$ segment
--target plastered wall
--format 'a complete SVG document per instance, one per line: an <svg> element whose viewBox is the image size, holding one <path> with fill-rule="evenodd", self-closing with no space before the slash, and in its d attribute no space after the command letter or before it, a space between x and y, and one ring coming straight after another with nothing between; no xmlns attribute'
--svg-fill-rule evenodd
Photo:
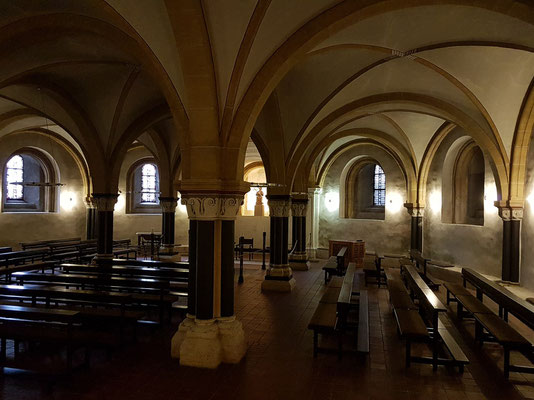
<svg viewBox="0 0 534 400"><path fill-rule="evenodd" d="M496 193L494 175L485 156L484 211L484 226L446 223L442 223L442 207L448 206L442 201L448 201L446 196L442 196L443 181L452 172L442 168L450 147L454 148L454 143L462 138L463 133L458 130L446 138L438 150L431 166L428 177L423 230L424 230L423 251L425 257L445 262L449 262L458 267L471 267L480 272L499 277L501 276L502 244L502 221L498 215L498 209L492 204L496 199Z"/></svg>
<svg viewBox="0 0 534 400"><path fill-rule="evenodd" d="M0 213L0 245L13 247L18 250L20 242L34 241L47 239L85 236L85 228L86 208L83 200L86 195L83 188L81 174L74 160L66 150L59 146L49 137L33 133L24 133L24 141L20 141L21 135L9 135L2 138L0 148L0 164L3 172L6 163L11 155L21 148L28 145L49 154L57 163L60 182L65 185L58 189L58 212L50 213L14 213L4 212ZM0 177L3 189L3 173Z"/></svg>
<svg viewBox="0 0 534 400"><path fill-rule="evenodd" d="M521 285L526 287L531 290L534 290L534 204L534 149L533 143L532 141L528 152L527 163L525 195L527 197L527 201L525 203L524 212L521 229L522 229L521 235L522 239L521 244L521 262L520 281Z"/></svg>
<svg viewBox="0 0 534 400"><path fill-rule="evenodd" d="M380 251L388 253L405 253L409 252L410 236L410 217L403 205L406 195L406 188L403 174L393 158L376 146L366 145L346 151L334 161L327 173L319 200L319 248L328 249L330 239L349 240L363 239L366 243L366 251ZM379 162L386 175L386 204L384 220L357 219L340 218L340 207L335 205L340 199L340 178L344 169L354 158L363 154ZM319 255L324 257L325 251L319 251Z"/></svg>

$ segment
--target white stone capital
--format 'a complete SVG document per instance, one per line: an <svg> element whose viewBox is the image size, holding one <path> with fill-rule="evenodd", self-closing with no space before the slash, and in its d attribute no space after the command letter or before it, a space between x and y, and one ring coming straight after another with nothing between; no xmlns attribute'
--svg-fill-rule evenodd
<svg viewBox="0 0 534 400"><path fill-rule="evenodd" d="M200 220L235 219L239 211L239 207L243 204L243 195L238 193L234 194L212 193L187 193L182 196L181 203L187 207L188 215L190 219Z"/></svg>

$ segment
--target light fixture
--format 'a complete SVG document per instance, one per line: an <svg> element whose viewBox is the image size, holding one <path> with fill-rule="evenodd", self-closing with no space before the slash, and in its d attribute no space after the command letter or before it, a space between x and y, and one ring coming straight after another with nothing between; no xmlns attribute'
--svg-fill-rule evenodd
<svg viewBox="0 0 534 400"><path fill-rule="evenodd" d="M429 196L429 201L430 209L436 214L441 211L442 205L442 198L441 191L437 190L434 190Z"/></svg>
<svg viewBox="0 0 534 400"><path fill-rule="evenodd" d="M324 197L326 209L330 212L334 212L339 209L339 194L336 192L327 192Z"/></svg>

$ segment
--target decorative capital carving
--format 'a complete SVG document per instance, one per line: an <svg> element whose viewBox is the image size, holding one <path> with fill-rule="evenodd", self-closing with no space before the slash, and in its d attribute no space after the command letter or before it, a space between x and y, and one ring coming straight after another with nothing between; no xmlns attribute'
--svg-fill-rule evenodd
<svg viewBox="0 0 534 400"><path fill-rule="evenodd" d="M115 193L92 193L92 202L97 211L114 211L114 207L117 201L119 195Z"/></svg>
<svg viewBox="0 0 534 400"><path fill-rule="evenodd" d="M522 220L523 218L523 208L513 207L498 207L499 212L499 216L504 220L502 221Z"/></svg>
<svg viewBox="0 0 534 400"><path fill-rule="evenodd" d="M177 198L169 197L159 197L160 204L162 208L162 212L166 213L171 212L175 212L178 203L178 199Z"/></svg>
<svg viewBox="0 0 534 400"><path fill-rule="evenodd" d="M239 207L243 204L243 195L239 193L232 194L230 193L188 193L182 195L181 204L186 206L189 218L199 220L233 219L235 219L239 211Z"/></svg>
<svg viewBox="0 0 534 400"><path fill-rule="evenodd" d="M319 194L322 192L322 188L318 186L316 187L308 188L308 193L312 196L316 194L318 195Z"/></svg>
<svg viewBox="0 0 534 400"><path fill-rule="evenodd" d="M424 215L424 207L420 206L419 204L409 203L405 203L404 206L412 217L423 217Z"/></svg>
<svg viewBox="0 0 534 400"><path fill-rule="evenodd" d="M267 196L268 199L269 213L271 217L289 217L291 208L291 200L289 196L277 196Z"/></svg>
<svg viewBox="0 0 534 400"><path fill-rule="evenodd" d="M307 198L293 198L291 202L291 211L293 216L298 217L302 217L306 216L308 200Z"/></svg>

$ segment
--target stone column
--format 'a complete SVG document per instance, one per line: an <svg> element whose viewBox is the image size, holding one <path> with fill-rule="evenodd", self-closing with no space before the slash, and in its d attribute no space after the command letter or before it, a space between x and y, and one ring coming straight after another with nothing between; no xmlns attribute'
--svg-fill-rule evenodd
<svg viewBox="0 0 534 400"><path fill-rule="evenodd" d="M288 263L288 226L291 203L290 195L267 195L268 202L270 213L270 265L266 272L265 279L262 283L262 290L283 291L291 291L295 284L291 269Z"/></svg>
<svg viewBox="0 0 534 400"><path fill-rule="evenodd" d="M171 356L180 359L180 365L208 368L216 368L221 362L230 363L238 363L246 353L246 344L241 323L236 320L234 313L234 270L233 251L235 218L243 201L243 194L213 193L182 193L182 204L186 205L190 222L189 262L190 266L188 315L172 339Z"/></svg>
<svg viewBox="0 0 534 400"><path fill-rule="evenodd" d="M424 208L420 206L409 203L408 202L405 206L411 216L411 241L410 250L416 250L422 253L423 249L423 222Z"/></svg>
<svg viewBox="0 0 534 400"><path fill-rule="evenodd" d="M309 270L309 263L306 248L306 218L308 199L308 195L302 195L300 196L293 196L291 205L292 219L292 239L294 252L290 255L290 265L293 270Z"/></svg>
<svg viewBox="0 0 534 400"><path fill-rule="evenodd" d="M85 198L86 212L86 239L91 240L96 239L96 211L94 202L92 198L89 196Z"/></svg>
<svg viewBox="0 0 534 400"><path fill-rule="evenodd" d="M175 221L175 215L177 204L178 199L171 197L159 197L160 203L162 210L162 242L160 250L160 254L166 255L165 254L169 255L174 254Z"/></svg>
<svg viewBox="0 0 534 400"><path fill-rule="evenodd" d="M320 209L320 196L323 189L319 187L309 188L308 193L310 194L311 202L310 206L311 208L311 228L312 238L311 242L312 252L312 257L317 259L317 250L319 246L319 231Z"/></svg>
<svg viewBox="0 0 534 400"><path fill-rule="evenodd" d="M108 193L93 193L92 196L96 211L97 227L97 256L95 257L96 261L112 260L113 256L113 218L114 206L117 201L118 194Z"/></svg>
<svg viewBox="0 0 534 400"><path fill-rule="evenodd" d="M521 221L523 217L523 208L519 207L506 207L499 207L499 215L503 220L503 239L502 262L502 279L504 282L519 283L520 277L520 258L521 226Z"/></svg>

